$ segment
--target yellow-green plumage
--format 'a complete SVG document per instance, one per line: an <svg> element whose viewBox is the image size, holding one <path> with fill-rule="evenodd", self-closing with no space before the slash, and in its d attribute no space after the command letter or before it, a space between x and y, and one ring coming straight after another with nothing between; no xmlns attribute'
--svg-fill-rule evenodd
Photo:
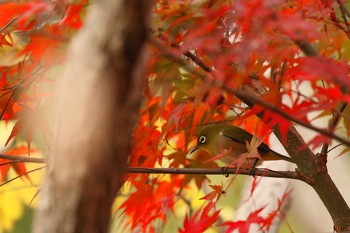
<svg viewBox="0 0 350 233"><path fill-rule="evenodd" d="M243 154L248 152L247 146L247 142L251 144L252 135L246 131L238 127L228 125L216 124L211 124L202 127L199 129L197 135L198 135L197 144L195 148L190 152L192 153L198 150L203 150L214 156L221 154L226 150L225 156L219 158L228 165L230 165L236 160ZM261 143L258 149L260 155L262 160L284 160L289 162L293 162L291 158L282 155L270 149L265 143ZM243 167L248 167L250 168L255 166L258 158L251 158L244 162Z"/></svg>

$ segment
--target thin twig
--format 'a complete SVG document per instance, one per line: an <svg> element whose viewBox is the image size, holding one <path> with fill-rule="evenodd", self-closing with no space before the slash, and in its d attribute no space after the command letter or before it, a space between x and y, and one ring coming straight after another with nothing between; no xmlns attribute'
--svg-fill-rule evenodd
<svg viewBox="0 0 350 233"><path fill-rule="evenodd" d="M234 174L251 175L253 170L240 168L241 169L233 168L228 168L223 171L222 169L218 168L211 169L207 168L147 168L131 167L127 169L127 173L144 173L153 174L151 173L160 174L204 174L211 175ZM278 178L285 178L303 180L296 172L290 171L275 171L263 169L257 169L253 171L255 176L262 176ZM42 158L38 158L19 156L14 156L10 155L0 154L0 158L11 160L14 162L19 162L42 163L46 163L46 160Z"/></svg>
<svg viewBox="0 0 350 233"><path fill-rule="evenodd" d="M342 12L348 17L350 18L350 13L347 9L344 4L341 0L337 0L338 5L339 4L341 11Z"/></svg>
<svg viewBox="0 0 350 233"><path fill-rule="evenodd" d="M40 167L29 171L19 175L15 177L0 184L0 187L5 185L21 177L34 172L42 169L46 167L46 165L41 167Z"/></svg>
<svg viewBox="0 0 350 233"><path fill-rule="evenodd" d="M343 29L349 38L350 27L346 16L350 17L349 16L349 13L341 0L337 0L338 5L339 4L342 17L346 26L347 31L346 31Z"/></svg>
<svg viewBox="0 0 350 233"><path fill-rule="evenodd" d="M255 169L255 170L240 168L239 169L235 168L225 168L224 170L221 168L149 168L129 167L126 172L132 174L184 174L203 175L201 174L210 175L222 175L231 174L250 175L254 174L256 176L268 177L273 178L284 178L300 180L304 181L303 177L300 176L297 172L293 171L276 171L265 169Z"/></svg>
<svg viewBox="0 0 350 233"><path fill-rule="evenodd" d="M337 148L339 148L337 147L344 145L341 143L339 144L338 144L333 147L327 151L327 154L331 152L333 150ZM338 156L339 156L339 155L338 154Z"/></svg>
<svg viewBox="0 0 350 233"><path fill-rule="evenodd" d="M0 29L0 33L1 33L14 23L19 17L18 16L13 18L4 26L4 27Z"/></svg>
<svg viewBox="0 0 350 233"><path fill-rule="evenodd" d="M3 159L9 160L13 162L18 162L35 163L45 163L47 159L43 158L28 157L24 156L17 156L5 154L0 154L0 158Z"/></svg>
<svg viewBox="0 0 350 233"><path fill-rule="evenodd" d="M298 118L293 116L271 104L262 100L262 99L256 97L251 95L247 95L247 94L241 91L235 90L223 84L221 84L223 89L232 93L238 97L238 98L243 99L252 103L253 104L258 104L270 110L275 113L276 113L286 119L296 123L300 125L310 129L323 135L336 140L345 144L346 145L350 146L350 141L343 138L326 129L316 127L303 121Z"/></svg>
<svg viewBox="0 0 350 233"><path fill-rule="evenodd" d="M35 199L39 194L41 190L39 188L32 198L29 203L29 208Z"/></svg>
<svg viewBox="0 0 350 233"><path fill-rule="evenodd" d="M184 53L185 56L191 59L191 60L205 71L207 72L211 72L213 70L208 66L197 56L189 51L188 51Z"/></svg>
<svg viewBox="0 0 350 233"><path fill-rule="evenodd" d="M335 128L343 112L347 106L347 103L343 102L339 107L340 108L336 111L328 125L328 130L332 132ZM320 155L327 157L325 156L327 156L329 144L328 143L324 143L326 144L323 144Z"/></svg>
<svg viewBox="0 0 350 233"><path fill-rule="evenodd" d="M15 91L12 91L12 92L5 105L3 108L3 109L0 115L0 120L2 120L2 119L9 104L9 103L11 100L13 96Z"/></svg>

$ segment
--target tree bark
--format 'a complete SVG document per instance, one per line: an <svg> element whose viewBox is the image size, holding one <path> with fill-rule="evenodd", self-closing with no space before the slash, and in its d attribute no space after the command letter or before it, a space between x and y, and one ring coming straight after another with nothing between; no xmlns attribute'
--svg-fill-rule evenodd
<svg viewBox="0 0 350 233"><path fill-rule="evenodd" d="M73 40L68 55L66 71L58 89L57 107L58 111L51 151L48 161L48 168L34 222L33 231L37 233L108 232L112 203L123 182L123 175L127 167L127 157L130 150L131 135L138 113L144 81L143 46L146 39L146 20L150 1L126 0L117 1L101 0L95 2L90 6L85 25Z"/></svg>

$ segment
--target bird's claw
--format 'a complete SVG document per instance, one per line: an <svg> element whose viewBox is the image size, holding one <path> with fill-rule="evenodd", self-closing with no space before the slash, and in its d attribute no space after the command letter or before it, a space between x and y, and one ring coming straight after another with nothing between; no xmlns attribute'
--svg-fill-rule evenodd
<svg viewBox="0 0 350 233"><path fill-rule="evenodd" d="M228 168L229 167L221 167L221 171L222 173L225 177L229 177Z"/></svg>
<svg viewBox="0 0 350 233"><path fill-rule="evenodd" d="M255 174L256 168L251 168L249 171L248 175L251 176L255 177Z"/></svg>

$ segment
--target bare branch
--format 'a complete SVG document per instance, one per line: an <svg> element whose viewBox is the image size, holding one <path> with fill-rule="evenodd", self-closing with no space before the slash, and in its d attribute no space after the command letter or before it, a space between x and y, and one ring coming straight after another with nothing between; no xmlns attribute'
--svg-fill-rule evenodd
<svg viewBox="0 0 350 233"><path fill-rule="evenodd" d="M2 119L8 106L8 105L12 98L14 94L14 92L13 90L10 96L6 102L4 107L3 108L3 109L0 115L0 121Z"/></svg>
<svg viewBox="0 0 350 233"><path fill-rule="evenodd" d="M338 5L339 3L340 9L342 13L343 14L350 18L350 13L347 9L344 4L341 0L337 0Z"/></svg>
<svg viewBox="0 0 350 233"><path fill-rule="evenodd" d="M347 103L343 102L339 107L339 108L335 113L332 118L330 122L329 121L328 130L331 132L333 132L343 112L347 106ZM321 152L320 154L326 157L327 156L329 144L327 143L325 143L322 147Z"/></svg>
<svg viewBox="0 0 350 233"><path fill-rule="evenodd" d="M42 169L46 167L46 165L41 167L40 167L26 172L15 177L0 184L0 187L5 185L21 177L31 173Z"/></svg>
<svg viewBox="0 0 350 233"><path fill-rule="evenodd" d="M308 41L304 40L295 40L294 42L296 43L305 55L310 56L319 56L319 53L318 52Z"/></svg>
<svg viewBox="0 0 350 233"><path fill-rule="evenodd" d="M252 175L252 171L256 176L261 176L277 178L285 178L303 180L303 179L297 172L289 171L275 171L263 169L258 169L254 170L239 168L241 169L233 168L225 168L224 170L215 168L212 169L208 168L150 168L132 167L127 168L127 173L131 173L133 174L137 173L158 174L194 174L201 175L199 174L210 175L236 174L247 175ZM46 163L46 159L42 158L37 158L21 156L17 156L2 154L0 154L0 158L10 160L13 162L39 163Z"/></svg>
<svg viewBox="0 0 350 233"><path fill-rule="evenodd" d="M294 179L303 181L307 181L297 172L293 171L275 171L267 169L257 169L253 170L241 168L237 169L238 168L223 168L225 169L219 168L148 168L130 167L127 169L127 173L148 174L182 174L205 175L222 175L231 174L250 175L266 177L275 178L283 178Z"/></svg>
<svg viewBox="0 0 350 233"><path fill-rule="evenodd" d="M5 25L5 26L0 29L0 33L2 33L4 31L16 21L18 20L16 19L20 18L18 16L13 18Z"/></svg>
<svg viewBox="0 0 350 233"><path fill-rule="evenodd" d="M4 154L0 154L0 158L2 159L11 160L13 162L18 162L35 163L46 163L46 159L42 158L29 157L23 156L17 156Z"/></svg>

